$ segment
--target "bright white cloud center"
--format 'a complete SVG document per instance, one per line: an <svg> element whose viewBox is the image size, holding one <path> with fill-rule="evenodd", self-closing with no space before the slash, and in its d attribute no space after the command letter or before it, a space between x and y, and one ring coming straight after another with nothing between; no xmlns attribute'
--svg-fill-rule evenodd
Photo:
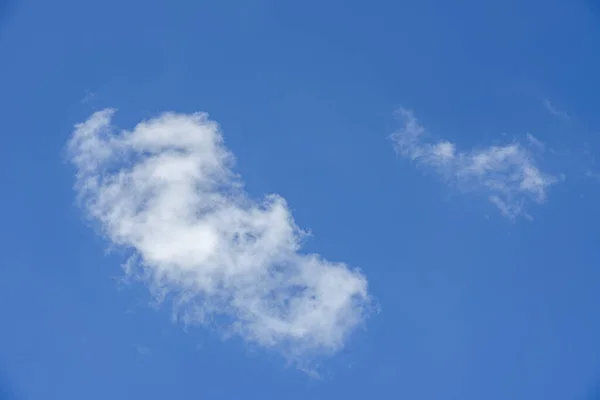
<svg viewBox="0 0 600 400"><path fill-rule="evenodd" d="M405 124L391 136L396 149L399 154L434 170L445 178L469 189L482 189L487 192L490 200L506 217L513 218L520 215L527 216L523 207L527 200L540 204L546 200L548 187L557 182L555 177L542 173L537 166L530 150L518 143L513 143L503 146L493 146L477 149L467 152L458 152L454 144L444 140L436 142L428 139L426 130L419 124L411 111L400 108L399 114ZM538 150L543 150L543 144L529 133L527 137L531 145Z"/></svg>
<svg viewBox="0 0 600 400"><path fill-rule="evenodd" d="M340 263L329 262L316 254L303 254L299 251L304 232L297 227L283 198L277 195L269 195L260 203L254 202L244 193L241 181L231 170L234 158L224 145L218 125L203 114L186 115L170 113L140 123L131 131L118 131L110 125L114 110L108 109L94 114L85 122L77 125L68 147L71 160L77 168L76 191L90 217L97 222L111 242L132 249L135 255L127 263L129 271L140 272L152 289L177 295L178 310L189 323L212 323L218 320L228 332L234 332L248 341L294 353L332 352L342 347L348 335L365 317L369 302L366 279L360 272Z"/></svg>

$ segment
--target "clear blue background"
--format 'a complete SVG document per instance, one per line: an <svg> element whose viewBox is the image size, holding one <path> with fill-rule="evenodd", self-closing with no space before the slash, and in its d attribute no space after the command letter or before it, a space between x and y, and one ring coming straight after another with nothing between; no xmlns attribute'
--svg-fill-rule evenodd
<svg viewBox="0 0 600 400"><path fill-rule="evenodd" d="M585 176L600 145L600 6L592 1L538 0L291 1L257 0L181 1L134 1L20 0L0 6L0 222L0 394L9 399L382 399L600 399L600 210L600 183ZM276 191L288 200L299 225L314 232L306 250L362 267L383 310L348 342L345 350L321 366L323 380L315 380L285 364L275 355L233 341L225 342L200 328L185 332L170 320L169 307L151 308L144 287L119 285L112 277L120 275L120 254L105 254L106 245L87 228L73 202L73 170L64 161L64 146L75 124L102 107L118 107L116 122L125 127L162 111L206 111L222 125L228 147L237 155L239 169L253 197ZM392 114L399 104L412 109L429 131L466 149L532 133L555 151L547 152L542 164L544 172L566 174L567 180L551 189L547 204L528 209L536 220L509 222L482 195L460 193L396 157L387 136L397 127ZM555 117L543 107L544 98L571 118Z"/></svg>

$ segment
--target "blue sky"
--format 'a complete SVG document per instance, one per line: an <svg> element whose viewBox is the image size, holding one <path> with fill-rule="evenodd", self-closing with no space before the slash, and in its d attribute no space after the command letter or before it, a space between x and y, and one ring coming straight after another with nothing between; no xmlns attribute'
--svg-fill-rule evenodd
<svg viewBox="0 0 600 400"><path fill-rule="evenodd" d="M595 1L511 0L493 3L469 0L278 2L268 0L83 2L70 0L16 1L0 5L0 57L1 205L0 312L0 395L8 399L314 398L501 399L600 399L600 256L597 249L600 189L600 114L600 5Z"/></svg>

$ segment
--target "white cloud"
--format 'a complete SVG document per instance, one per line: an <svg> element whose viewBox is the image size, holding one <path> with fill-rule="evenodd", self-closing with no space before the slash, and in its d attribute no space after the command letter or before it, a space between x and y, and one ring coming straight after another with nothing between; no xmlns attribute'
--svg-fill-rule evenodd
<svg viewBox="0 0 600 400"><path fill-rule="evenodd" d="M291 357L335 352L343 346L349 333L363 321L369 307L366 278L358 271L344 264L327 261L317 254L300 253L301 242L306 235L295 223L284 199L277 195L269 195L260 202L253 201L245 194L241 180L232 170L234 158L224 145L218 125L202 113L190 115L167 113L140 123L132 131L119 131L110 125L115 110L108 109L94 114L85 122L77 125L68 146L70 158L77 169L76 192L86 212L112 243L133 250L133 256L125 263L126 271L144 280L156 295L175 295L178 314L186 323L216 325L229 334L237 334L247 341L278 350Z"/></svg>
<svg viewBox="0 0 600 400"><path fill-rule="evenodd" d="M530 133L526 133L526 137L530 145L531 146L542 152L545 151L545 144L539 140L534 136Z"/></svg>
<svg viewBox="0 0 600 400"><path fill-rule="evenodd" d="M543 104L547 111L556 117L562 119L566 121L570 120L570 118L568 114L562 111L558 110L550 100L544 98L543 103Z"/></svg>
<svg viewBox="0 0 600 400"><path fill-rule="evenodd" d="M400 109L399 114L405 124L391 136L397 152L422 166L431 168L449 181L467 189L482 190L486 192L491 202L507 217L527 216L524 207L528 200L539 204L546 200L548 188L557 181L555 177L542 173L536 165L530 149L518 143L512 143L502 146L492 146L464 152L457 151L455 144L447 141L431 141L426 131L418 122L410 110ZM529 143L538 150L543 148L543 143L528 134Z"/></svg>

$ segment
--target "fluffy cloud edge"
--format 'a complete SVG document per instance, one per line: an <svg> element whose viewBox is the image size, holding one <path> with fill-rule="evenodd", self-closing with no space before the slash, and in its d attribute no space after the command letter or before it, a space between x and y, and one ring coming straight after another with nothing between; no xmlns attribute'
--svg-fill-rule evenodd
<svg viewBox="0 0 600 400"><path fill-rule="evenodd" d="M343 348L350 334L363 323L373 310L366 277L359 269L328 261L318 254L303 254L301 248L305 233L295 223L285 200L279 195L269 195L259 202L250 199L244 191L241 177L232 170L236 158L225 146L219 125L205 113L183 114L168 112L140 122L131 130L120 130L112 124L116 109L106 109L95 113L83 123L77 124L67 147L68 158L76 168L75 191L85 214L98 225L110 244L129 249L133 255L124 263L126 273L143 281L159 299L173 295L177 315L188 324L216 325L221 332L238 336L247 342L273 349L293 358L333 354Z"/></svg>

